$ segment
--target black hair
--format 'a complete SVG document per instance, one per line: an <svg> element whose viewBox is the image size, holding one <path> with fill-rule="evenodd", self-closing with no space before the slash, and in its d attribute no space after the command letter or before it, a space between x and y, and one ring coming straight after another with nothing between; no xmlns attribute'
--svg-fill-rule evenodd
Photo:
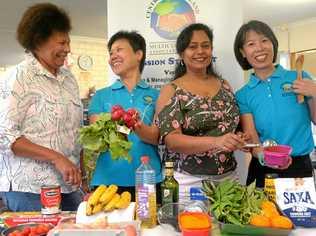
<svg viewBox="0 0 316 236"><path fill-rule="evenodd" d="M144 37L137 32L135 31L120 31L116 33L110 38L110 39L107 45L109 53L110 51L112 46L115 41L122 39L126 39L129 43L131 47L132 47L134 52L141 50L143 54L143 56L140 62L139 69L140 72L142 72L145 64L146 54L146 43Z"/></svg>
<svg viewBox="0 0 316 236"><path fill-rule="evenodd" d="M273 46L274 54L273 59L273 63L276 61L278 49L278 41L275 35L272 30L268 25L263 22L255 20L252 20L247 23L243 24L240 28L235 38L234 45L234 51L236 59L242 68L244 70L248 70L252 68L252 65L250 65L247 59L242 55L241 50L243 48L246 38L246 34L250 31L255 31L256 33L264 35L266 37L272 42Z"/></svg>
<svg viewBox="0 0 316 236"><path fill-rule="evenodd" d="M71 29L71 22L69 17L67 13L62 9L53 4L49 3L40 3L32 6L27 9L23 15L19 23L17 30L17 39L21 46L27 50L33 52L40 44L44 42L55 32L69 33Z"/></svg>
<svg viewBox="0 0 316 236"><path fill-rule="evenodd" d="M195 24L191 24L182 30L178 37L176 41L176 50L179 56L180 55L181 55L189 45L192 39L193 33L195 31L204 31L210 40L211 46L213 49L213 31L207 25L200 23L193 23ZM182 76L186 73L186 67L182 61L176 65L174 79L176 79ZM216 77L219 77L217 73L215 71L213 67L212 61L211 57L211 62L207 68L207 74L212 75Z"/></svg>

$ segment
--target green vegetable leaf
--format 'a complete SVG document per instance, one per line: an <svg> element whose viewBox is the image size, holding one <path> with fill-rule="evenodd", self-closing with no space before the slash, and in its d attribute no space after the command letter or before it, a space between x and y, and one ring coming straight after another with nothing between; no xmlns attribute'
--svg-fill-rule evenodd
<svg viewBox="0 0 316 236"><path fill-rule="evenodd" d="M109 151L113 160L116 160L121 158L127 160L128 162L132 161L129 152L132 146L132 142L128 141L127 136L117 131L117 125L123 125L116 121L112 121L110 113L100 113L99 118L96 122L88 126L82 127L79 131L79 143L83 146L84 152L84 163L88 170L93 171L96 164L97 159L100 154ZM90 178L92 176L91 171L90 173Z"/></svg>
<svg viewBox="0 0 316 236"><path fill-rule="evenodd" d="M211 182L204 183L202 186L207 198L211 200L211 205L210 209L213 213L216 219L224 223L230 223L240 225L248 224L252 214L260 212L260 205L262 201L266 198L262 190L256 189L255 183L253 183L247 187L242 185L236 181L228 180L224 180L226 181L220 182L217 186Z"/></svg>

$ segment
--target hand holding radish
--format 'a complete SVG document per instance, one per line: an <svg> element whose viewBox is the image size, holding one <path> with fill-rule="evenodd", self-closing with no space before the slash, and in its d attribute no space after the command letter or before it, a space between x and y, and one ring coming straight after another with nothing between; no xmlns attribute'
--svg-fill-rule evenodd
<svg viewBox="0 0 316 236"><path fill-rule="evenodd" d="M122 125L123 124L128 127L128 128L133 129L136 123L138 122L139 118L139 114L137 110L133 108L129 108L126 112L120 105L114 105L111 110L111 119L115 121L122 121Z"/></svg>

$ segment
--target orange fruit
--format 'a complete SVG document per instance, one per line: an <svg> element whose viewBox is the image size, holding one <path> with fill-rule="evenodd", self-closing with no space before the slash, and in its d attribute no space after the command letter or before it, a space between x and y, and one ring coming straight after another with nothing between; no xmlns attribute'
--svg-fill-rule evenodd
<svg viewBox="0 0 316 236"><path fill-rule="evenodd" d="M255 214L256 215L252 215L250 219L250 224L255 226L264 227L270 227L271 225L270 219L267 217L263 215L259 215Z"/></svg>
<svg viewBox="0 0 316 236"><path fill-rule="evenodd" d="M262 209L262 214L267 217L271 219L276 217L279 216L280 216L280 215L277 209L275 208L264 208L266 209Z"/></svg>
<svg viewBox="0 0 316 236"><path fill-rule="evenodd" d="M276 210L276 208L275 204L271 201L267 200L263 200L265 201L262 201L261 206L260 204L261 209L266 209L269 208L267 209L275 208Z"/></svg>
<svg viewBox="0 0 316 236"><path fill-rule="evenodd" d="M287 217L283 216L278 216L271 219L271 226L277 228L287 229L291 229L293 228L293 224L291 220Z"/></svg>

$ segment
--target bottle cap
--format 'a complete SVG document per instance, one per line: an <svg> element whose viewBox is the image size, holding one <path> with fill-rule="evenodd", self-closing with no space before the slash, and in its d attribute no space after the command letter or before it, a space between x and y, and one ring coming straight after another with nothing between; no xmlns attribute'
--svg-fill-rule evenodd
<svg viewBox="0 0 316 236"><path fill-rule="evenodd" d="M148 164L149 160L149 157L147 156L142 156L141 159L142 164Z"/></svg>
<svg viewBox="0 0 316 236"><path fill-rule="evenodd" d="M168 168L173 168L174 165L172 161L166 161L165 163L165 167Z"/></svg>

